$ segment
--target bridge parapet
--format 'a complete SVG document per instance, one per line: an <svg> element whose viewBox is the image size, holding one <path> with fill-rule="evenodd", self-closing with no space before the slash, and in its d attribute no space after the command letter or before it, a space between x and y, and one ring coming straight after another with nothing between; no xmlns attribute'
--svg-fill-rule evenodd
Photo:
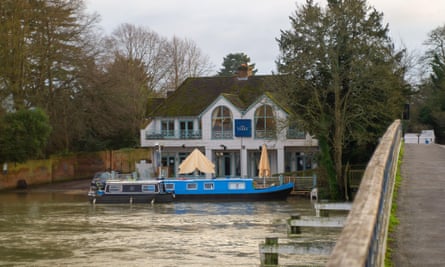
<svg viewBox="0 0 445 267"><path fill-rule="evenodd" d="M401 124L400 120L396 120L390 126L383 137L368 164L364 174L358 191L349 214L346 220L345 225L339 237L326 266L383 266L386 248L387 228L392 201L392 196L399 152L400 148L402 133Z"/></svg>

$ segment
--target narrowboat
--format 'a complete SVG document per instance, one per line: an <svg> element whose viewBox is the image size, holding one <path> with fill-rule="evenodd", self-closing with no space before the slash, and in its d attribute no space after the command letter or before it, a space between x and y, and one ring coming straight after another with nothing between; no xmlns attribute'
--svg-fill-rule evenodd
<svg viewBox="0 0 445 267"><path fill-rule="evenodd" d="M173 201L174 196L174 192L165 190L165 182L158 180L106 180L105 182L91 185L90 190L88 194L90 202L94 204L99 203L168 203Z"/></svg>
<svg viewBox="0 0 445 267"><path fill-rule="evenodd" d="M261 201L282 200L286 200L294 187L293 183L287 183L263 187L261 183L257 183L253 178L221 178L207 179L203 178L199 179L195 178L191 179L184 178L182 179L167 179L163 180L167 192L174 192L175 197L175 201Z"/></svg>

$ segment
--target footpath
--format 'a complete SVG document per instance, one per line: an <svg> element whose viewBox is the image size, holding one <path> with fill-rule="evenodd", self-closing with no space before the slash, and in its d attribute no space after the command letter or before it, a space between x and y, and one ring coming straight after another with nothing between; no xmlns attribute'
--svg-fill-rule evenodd
<svg viewBox="0 0 445 267"><path fill-rule="evenodd" d="M426 145L422 144L405 144L404 155L401 168L402 181L399 191L397 202L398 207L397 213L400 223L396 228L395 235L395 245L393 249L392 255L394 266L408 267L409 266L445 266L445 147L435 144Z"/></svg>

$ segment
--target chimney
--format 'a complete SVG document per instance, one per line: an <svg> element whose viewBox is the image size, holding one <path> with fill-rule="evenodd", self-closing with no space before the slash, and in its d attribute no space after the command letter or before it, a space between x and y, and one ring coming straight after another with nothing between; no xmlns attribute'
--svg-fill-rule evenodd
<svg viewBox="0 0 445 267"><path fill-rule="evenodd" d="M241 64L237 71L237 76L238 80L247 80L249 76L253 75L252 74L252 71L250 67L249 67L247 63L243 64Z"/></svg>

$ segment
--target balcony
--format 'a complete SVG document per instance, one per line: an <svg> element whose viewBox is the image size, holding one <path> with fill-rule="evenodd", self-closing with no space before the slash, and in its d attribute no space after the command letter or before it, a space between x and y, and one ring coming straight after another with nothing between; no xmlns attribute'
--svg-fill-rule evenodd
<svg viewBox="0 0 445 267"><path fill-rule="evenodd" d="M183 140L196 139L201 139L202 135L201 130L187 131L181 130L177 130L179 131L158 131L146 132L145 137L146 140L150 140L169 139L179 139Z"/></svg>
<svg viewBox="0 0 445 267"><path fill-rule="evenodd" d="M306 136L304 131L301 131L297 129L288 129L287 132L287 139L304 139L305 137Z"/></svg>
<svg viewBox="0 0 445 267"><path fill-rule="evenodd" d="M255 138L262 139L275 139L276 137L276 132L273 130L255 130Z"/></svg>
<svg viewBox="0 0 445 267"><path fill-rule="evenodd" d="M218 131L214 130L213 132L212 130L212 138L215 139L232 139L233 137L233 132L231 131Z"/></svg>

